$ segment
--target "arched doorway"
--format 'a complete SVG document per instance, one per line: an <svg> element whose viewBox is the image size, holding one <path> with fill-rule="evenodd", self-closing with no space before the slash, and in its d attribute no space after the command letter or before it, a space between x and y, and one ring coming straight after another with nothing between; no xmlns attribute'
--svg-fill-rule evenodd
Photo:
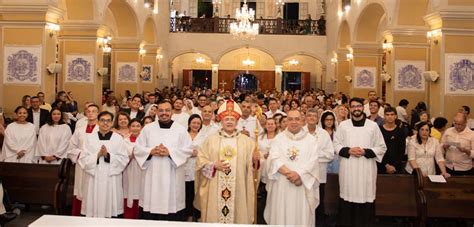
<svg viewBox="0 0 474 227"><path fill-rule="evenodd" d="M235 78L233 82L234 84L233 88L242 91L255 91L257 90L259 81L258 80L255 75L247 73L241 73Z"/></svg>

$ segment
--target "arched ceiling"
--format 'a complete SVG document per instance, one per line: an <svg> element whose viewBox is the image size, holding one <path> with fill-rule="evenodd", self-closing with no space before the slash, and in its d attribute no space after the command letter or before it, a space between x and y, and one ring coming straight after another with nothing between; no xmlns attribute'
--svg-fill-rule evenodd
<svg viewBox="0 0 474 227"><path fill-rule="evenodd" d="M148 44L156 44L156 32L155 25L153 20L154 19L150 17L145 21L143 33L143 37L144 41Z"/></svg>
<svg viewBox="0 0 474 227"><path fill-rule="evenodd" d="M274 70L275 66L275 62L274 58L270 54L259 49L254 48L250 47L241 47L243 48L236 49L225 53L219 60L219 69L233 69L231 70L237 69L241 70L245 69L260 70ZM244 66L241 62L247 59L250 59L256 63L252 66Z"/></svg>
<svg viewBox="0 0 474 227"><path fill-rule="evenodd" d="M65 5L66 9L65 11L67 15L66 14L66 18L69 20L94 20L94 0L64 0ZM61 5L65 6L63 4L59 4L61 7Z"/></svg>
<svg viewBox="0 0 474 227"><path fill-rule="evenodd" d="M132 8L128 4L125 0L112 0L108 7L110 10L114 18L117 25L117 37L138 37L139 32L138 31L138 21L136 16Z"/></svg>
<svg viewBox="0 0 474 227"><path fill-rule="evenodd" d="M409 0L399 0L399 7L397 20L397 24L399 25L424 26L425 22L423 18L427 13L427 9L429 1L430 0L415 0L417 1Z"/></svg>
<svg viewBox="0 0 474 227"><path fill-rule="evenodd" d="M375 3L367 5L361 13L359 18L356 24L355 35L356 33L356 41L367 42L377 42L377 33L380 20L385 13L385 12L381 5Z"/></svg>

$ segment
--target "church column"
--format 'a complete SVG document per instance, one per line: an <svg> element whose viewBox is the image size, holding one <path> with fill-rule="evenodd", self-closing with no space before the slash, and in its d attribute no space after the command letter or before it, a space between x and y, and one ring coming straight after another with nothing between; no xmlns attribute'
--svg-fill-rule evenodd
<svg viewBox="0 0 474 227"><path fill-rule="evenodd" d="M346 78L348 76L352 78L351 70L352 66L352 60L349 61L346 57L346 55L350 52L346 49L340 49L337 53L337 62L335 66L336 68L335 72L336 86L336 90L342 92L346 94L352 95L352 87L351 82L347 81Z"/></svg>
<svg viewBox="0 0 474 227"><path fill-rule="evenodd" d="M282 72L283 66L281 65L275 65L275 87L278 92L281 92L282 82Z"/></svg>
<svg viewBox="0 0 474 227"><path fill-rule="evenodd" d="M126 90L130 91L132 95L139 92L139 86L141 68L141 64L140 64L142 57L140 54L140 43L126 43L118 41L112 43L112 69L111 80L112 90L114 90L117 97L123 97ZM147 54L142 51L142 55ZM122 72L119 71L122 69Z"/></svg>
<svg viewBox="0 0 474 227"><path fill-rule="evenodd" d="M464 2L455 2L448 1L441 4L443 8L438 11L425 16L424 18L430 28L425 37L429 43L430 49L429 53L430 59L429 70L437 72L440 77L434 82L429 82L431 98L428 104L430 112L433 116L444 116L451 122L453 116L463 104L473 107L474 91L473 85L472 73L468 68L474 66L474 36L471 35L474 33L474 12L470 11L459 11L449 10L453 8L462 9L472 7L472 2L468 1ZM464 79L452 80L449 75L453 75ZM471 72L466 75L462 75L462 71Z"/></svg>
<svg viewBox="0 0 474 227"><path fill-rule="evenodd" d="M353 57L351 70L352 82L352 97L356 97L367 98L368 91L375 90L378 96L381 96L382 87L382 83L380 78L381 68L381 62L382 54L380 49L378 45L374 44L356 44L352 46L353 50ZM367 80L361 80L358 84L358 76L363 76L359 78L367 78ZM375 80L373 83L369 80ZM364 76L369 74L369 77ZM369 86L374 85L371 87Z"/></svg>
<svg viewBox="0 0 474 227"><path fill-rule="evenodd" d="M55 7L46 5L37 5L33 6L23 5L5 5L2 9L0 20L0 42L3 50L0 56L0 62L7 62L0 74L0 106L5 114L10 117L14 109L21 104L21 99L23 95L35 95L40 91L45 92L47 102L53 101L54 95L56 74L48 74L46 67L48 64L56 62L58 29L59 29L58 20L62 17L63 11ZM20 63L29 62L23 72L19 72L12 69L19 66ZM8 64L12 65L11 71L8 67ZM36 71L31 70L36 67Z"/></svg>
<svg viewBox="0 0 474 227"><path fill-rule="evenodd" d="M103 79L104 78L97 73L97 69L103 67L103 50L101 47L102 43L98 42L98 25L70 24L64 24L62 27L60 39L60 58L63 64L62 76L58 80L59 90L72 91L75 99L79 105L79 111L82 111L82 104L87 101L91 101L97 104L101 104ZM72 67L84 68L84 70L90 70L90 78L81 78L76 76ZM90 68L86 69L88 65Z"/></svg>
<svg viewBox="0 0 474 227"><path fill-rule="evenodd" d="M211 89L213 89L214 90L219 88L218 86L219 78L218 73L219 68L219 64L213 64L211 65L212 73L212 82Z"/></svg>
<svg viewBox="0 0 474 227"><path fill-rule="evenodd" d="M425 82L421 73L427 69L428 65L428 46L422 30L417 32L411 30L407 31L397 30L386 32L384 36L384 43L380 45L383 49L385 60L385 73L381 74L387 74L391 77L390 81L385 82L386 94L386 102L390 103L393 106L397 106L401 99L406 99L410 101L409 109L411 109L415 106L417 102L429 100L429 92L426 91L429 85L425 86ZM400 70L405 71L405 75L417 76L417 79L410 78L410 84L399 84L400 78ZM414 68L419 68L419 72ZM379 79L383 80L383 76Z"/></svg>

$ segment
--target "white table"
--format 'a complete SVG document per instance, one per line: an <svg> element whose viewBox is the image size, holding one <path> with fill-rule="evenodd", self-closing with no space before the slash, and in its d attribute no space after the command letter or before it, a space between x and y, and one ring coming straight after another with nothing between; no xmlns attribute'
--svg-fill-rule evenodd
<svg viewBox="0 0 474 227"><path fill-rule="evenodd" d="M160 221L156 221L133 219L122 219L100 218L80 217L72 216L48 215L44 215L29 225L31 227L77 227L88 227L92 226L96 227L111 226L117 227L148 226L190 226L200 226L198 227L207 226L224 226L221 224L207 223L185 222ZM230 224L225 226L249 226L251 225L241 225Z"/></svg>

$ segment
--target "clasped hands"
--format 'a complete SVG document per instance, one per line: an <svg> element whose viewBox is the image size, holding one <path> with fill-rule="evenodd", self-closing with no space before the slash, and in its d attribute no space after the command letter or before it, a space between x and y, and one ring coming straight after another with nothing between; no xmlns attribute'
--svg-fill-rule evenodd
<svg viewBox="0 0 474 227"><path fill-rule="evenodd" d="M17 159L20 159L25 156L26 152L25 150L22 150L18 152L17 155Z"/></svg>
<svg viewBox="0 0 474 227"><path fill-rule="evenodd" d="M359 147L353 147L349 149L349 154L356 157L361 157L365 155L365 150L363 148Z"/></svg>
<svg viewBox="0 0 474 227"><path fill-rule="evenodd" d="M297 186L301 186L302 185L302 181L299 175L296 171L290 171L285 175L289 181Z"/></svg>
<svg viewBox="0 0 474 227"><path fill-rule="evenodd" d="M465 148L461 148L463 147L448 144L444 144L443 146L444 150L446 150L450 147L452 146L458 149L459 151L468 155L471 155L471 150Z"/></svg>
<svg viewBox="0 0 474 227"><path fill-rule="evenodd" d="M102 145L100 150L98 154L98 158L102 156L105 156L103 157L107 156L108 152L106 147L104 146L106 145Z"/></svg>
<svg viewBox="0 0 474 227"><path fill-rule="evenodd" d="M161 145L156 146L151 150L150 154L156 156L169 156L170 154L168 148L161 143L159 144Z"/></svg>

